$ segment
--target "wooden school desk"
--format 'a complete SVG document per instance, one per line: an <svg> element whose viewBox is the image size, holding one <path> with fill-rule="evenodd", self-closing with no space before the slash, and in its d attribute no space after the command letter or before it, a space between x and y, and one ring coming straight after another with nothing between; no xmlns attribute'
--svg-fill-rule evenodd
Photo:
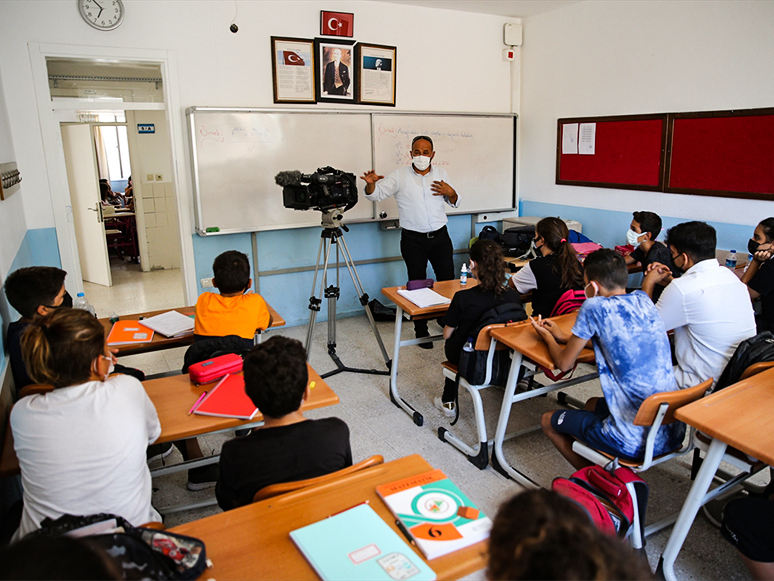
<svg viewBox="0 0 774 581"><path fill-rule="evenodd" d="M674 417L712 437L712 441L675 524L661 558L659 565L668 581L675 579L674 563L700 507L715 496L708 489L719 466L727 447L731 446L769 465L774 465L774 417L772 413L774 406L774 367L677 410Z"/></svg>
<svg viewBox="0 0 774 581"><path fill-rule="evenodd" d="M317 575L288 535L291 531L313 523L365 501L400 535L394 517L375 491L377 486L432 470L432 466L419 455L412 455L366 469L334 481L265 500L169 529L171 532L197 537L204 541L208 557L214 566L204 571L200 579L214 578L222 581L233 579L299 579L318 580ZM486 540L477 544L427 562L440 579L456 579L486 567ZM421 559L421 554L415 546L411 548Z"/></svg>
<svg viewBox="0 0 774 581"><path fill-rule="evenodd" d="M117 349L117 356L138 354L174 348L193 344L193 334L191 333L178 337L166 337L159 333L154 333L153 339L147 343L111 346L111 349ZM119 320L126 320L137 321L141 318L147 318L167 312L171 310L175 310L187 316L194 313L194 307L182 307L173 309L165 309L119 316ZM285 326L285 321L267 302L267 306L272 318L270 328ZM112 329L112 324L108 318L100 318L100 323L104 326L106 338Z"/></svg>
<svg viewBox="0 0 774 581"><path fill-rule="evenodd" d="M520 368L525 359L533 363L549 369L554 369L554 364L546 345L529 322L525 321L516 325L495 329L490 333L494 338L506 345L512 350L512 361L505 388L494 440L492 462L494 467L503 474L512 478L527 488L537 488L537 484L517 469L513 468L505 458L502 447L504 442L512 405L518 402L591 380L598 376L596 372L548 386L516 394ZM577 312L551 318L563 330L570 332L576 320ZM583 363L594 362L594 351L584 348L576 361ZM536 431L534 426L510 435L513 437Z"/></svg>

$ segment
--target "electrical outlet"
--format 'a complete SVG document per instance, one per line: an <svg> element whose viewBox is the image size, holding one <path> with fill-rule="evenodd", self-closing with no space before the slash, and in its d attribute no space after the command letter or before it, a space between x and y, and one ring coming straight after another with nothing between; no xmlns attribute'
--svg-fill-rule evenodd
<svg viewBox="0 0 774 581"><path fill-rule="evenodd" d="M153 174L147 174L146 177L146 181L154 181L154 177Z"/></svg>
<svg viewBox="0 0 774 581"><path fill-rule="evenodd" d="M213 279L214 278L203 278L200 280L202 288L214 288Z"/></svg>
<svg viewBox="0 0 774 581"><path fill-rule="evenodd" d="M163 181L163 175L161 174L156 174L156 181Z"/></svg>

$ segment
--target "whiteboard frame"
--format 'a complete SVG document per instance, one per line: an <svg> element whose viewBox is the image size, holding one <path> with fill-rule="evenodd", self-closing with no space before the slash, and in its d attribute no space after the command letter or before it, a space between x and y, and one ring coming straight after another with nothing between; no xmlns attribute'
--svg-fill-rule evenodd
<svg viewBox="0 0 774 581"><path fill-rule="evenodd" d="M194 119L195 113L264 113L268 114L285 113L291 114L352 115L366 115L370 117L371 141L371 165L375 164L375 143L373 133L375 118L393 116L475 117L512 118L514 122L513 129L512 191L510 208L493 208L486 211L490 213L512 210L517 207L517 177L516 172L517 150L517 134L518 114L512 113L433 112L372 109L362 110L277 108L190 107L185 110L187 120L194 204L195 232L201 237L315 227L319 224L310 224L266 226L258 228L244 228L224 229L217 232L207 232L200 229L203 222L196 141ZM361 218L348 221L348 223L374 223L395 220L395 218L380 218L376 215L377 211L376 203L371 202L373 207L372 218L368 219ZM449 215L479 214L481 212L449 212Z"/></svg>

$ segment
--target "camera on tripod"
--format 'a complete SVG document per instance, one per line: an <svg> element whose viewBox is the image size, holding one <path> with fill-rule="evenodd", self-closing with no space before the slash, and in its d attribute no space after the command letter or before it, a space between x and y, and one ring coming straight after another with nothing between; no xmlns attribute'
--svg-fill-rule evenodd
<svg viewBox="0 0 774 581"><path fill-rule="evenodd" d="M275 177L275 183L283 188L283 203L286 208L298 210L304 210L315 209L326 212L335 209L339 209L343 212L353 208L358 200L356 181L355 175L328 166L323 168L318 168L316 172L311 174L303 174L298 171L281 171Z"/></svg>

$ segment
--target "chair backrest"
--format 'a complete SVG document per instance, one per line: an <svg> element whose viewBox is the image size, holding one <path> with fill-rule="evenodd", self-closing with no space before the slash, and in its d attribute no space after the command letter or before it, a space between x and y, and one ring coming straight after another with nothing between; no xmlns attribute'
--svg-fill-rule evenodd
<svg viewBox="0 0 774 581"><path fill-rule="evenodd" d="M38 394L46 393L50 392L54 390L53 386L49 384L31 384L22 388L19 393L19 397L20 399L27 396Z"/></svg>
<svg viewBox="0 0 774 581"><path fill-rule="evenodd" d="M340 478L367 468L381 464L385 461L382 455L374 455L356 464L338 471L321 476L304 480L283 483L279 483L267 486L256 492L253 498L253 502L257 502L263 500L301 489L333 481Z"/></svg>
<svg viewBox="0 0 774 581"><path fill-rule="evenodd" d="M666 392L657 393L647 398L641 405L633 422L634 425L643 426L648 426L652 425L661 404L668 403L669 407L665 416L662 421L662 425L668 424L676 421L674 417L674 412L681 407L701 398L712 385L713 377L693 387Z"/></svg>
<svg viewBox="0 0 774 581"><path fill-rule="evenodd" d="M505 323L491 324L486 326L481 329L478 335L474 346L476 350L485 351L489 349L491 337L491 331L496 328L511 327L519 325L529 324L529 321L519 321L514 323ZM497 342L496 350L501 350L508 349L507 345Z"/></svg>
<svg viewBox="0 0 774 581"><path fill-rule="evenodd" d="M759 373L774 366L774 361L768 361L762 362L755 363L747 367L741 376L739 381L746 379Z"/></svg>

